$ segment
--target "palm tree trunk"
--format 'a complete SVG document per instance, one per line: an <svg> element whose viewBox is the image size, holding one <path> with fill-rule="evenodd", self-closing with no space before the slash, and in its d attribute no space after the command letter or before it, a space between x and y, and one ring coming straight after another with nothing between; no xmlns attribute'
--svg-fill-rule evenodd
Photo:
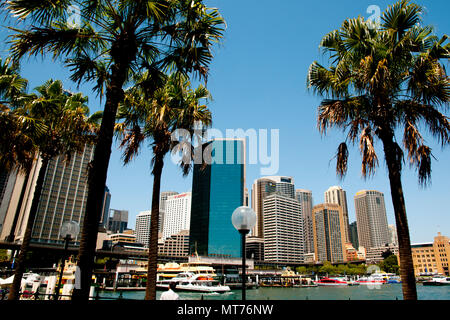
<svg viewBox="0 0 450 320"><path fill-rule="evenodd" d="M164 164L163 159L164 155L156 155L153 170L154 182L153 180L152 203L149 248L147 279L145 300L156 300L156 290L157 268L158 244L159 200L160 202L160 188L162 171Z"/></svg>
<svg viewBox="0 0 450 320"><path fill-rule="evenodd" d="M19 293L20 291L22 277L25 270L26 259L26 255L29 249L30 244L32 236L32 232L34 223L38 208L40 198L47 169L49 161L49 158L43 158L41 168L40 168L33 197L32 203L29 215L23 240L21 246L20 250L19 255L16 261L16 265L14 274L14 278L10 293L7 300L18 300L20 297Z"/></svg>
<svg viewBox="0 0 450 320"><path fill-rule="evenodd" d="M388 169L391 193L395 216L397 231L399 246L399 252L400 274L402 285L403 296L404 300L417 300L417 294L416 285L412 255L408 223L407 219L405 202L403 192L401 178L401 158L398 145L393 141L393 134L389 134L381 137L383 144L386 162Z"/></svg>
<svg viewBox="0 0 450 320"><path fill-rule="evenodd" d="M115 119L119 103L123 100L123 91L122 87L125 82L127 73L128 67L116 63L112 68L111 82L107 89L105 106L97 143L94 151L94 155L89 172L88 189L88 195L86 205L86 209L81 234L80 245L77 264L80 272L80 287L73 290L72 300L88 300L93 270L98 229L102 208L102 201L104 193L114 131Z"/></svg>
<svg viewBox="0 0 450 320"><path fill-rule="evenodd" d="M16 209L12 225L10 231L10 233L6 239L6 241L10 242L14 242L15 236L15 232L18 220L22 206L24 197L28 183L31 172L31 169L27 169L26 174L21 191Z"/></svg>

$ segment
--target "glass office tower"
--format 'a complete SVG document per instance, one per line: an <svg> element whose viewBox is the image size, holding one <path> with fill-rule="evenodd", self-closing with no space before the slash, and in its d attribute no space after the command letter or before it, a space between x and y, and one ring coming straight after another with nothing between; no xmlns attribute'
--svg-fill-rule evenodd
<svg viewBox="0 0 450 320"><path fill-rule="evenodd" d="M208 165L195 164L193 175L190 234L190 250L192 254L196 252L200 255L216 255L236 257L241 257L240 233L231 224L231 215L236 208L243 205L245 193L245 139L219 139L208 142L204 147L203 158L207 159L210 152L211 160Z"/></svg>

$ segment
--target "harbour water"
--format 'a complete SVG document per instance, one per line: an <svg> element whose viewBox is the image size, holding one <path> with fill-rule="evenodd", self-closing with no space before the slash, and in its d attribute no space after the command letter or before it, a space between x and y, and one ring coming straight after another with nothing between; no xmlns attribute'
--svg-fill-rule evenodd
<svg viewBox="0 0 450 320"><path fill-rule="evenodd" d="M402 291L401 284L385 284L376 287L363 285L355 286L330 287L290 288L266 287L260 287L256 289L251 289L246 291L247 300L398 300L402 300ZM419 300L450 300L450 286L424 286L421 284L417 284L418 296ZM241 300L241 290L233 290L224 294L212 294L184 292L179 292L180 300ZM139 300L143 300L145 295L145 291L127 291L119 292L99 291L99 297L104 299L113 298L117 298L121 295L123 299ZM163 291L157 291L157 300L162 292Z"/></svg>

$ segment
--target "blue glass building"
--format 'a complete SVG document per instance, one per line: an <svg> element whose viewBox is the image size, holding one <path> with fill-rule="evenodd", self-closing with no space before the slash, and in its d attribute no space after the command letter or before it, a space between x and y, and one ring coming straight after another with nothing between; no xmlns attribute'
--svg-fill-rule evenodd
<svg viewBox="0 0 450 320"><path fill-rule="evenodd" d="M231 222L231 215L236 208L243 205L244 201L245 169L245 139L226 139L224 140L214 140L203 145L204 151L203 155L204 159L210 158L209 164L205 165L199 164L194 164L193 178L190 235L190 253L196 252L200 255L222 255L236 257L241 257L241 249L240 234L233 226Z"/></svg>

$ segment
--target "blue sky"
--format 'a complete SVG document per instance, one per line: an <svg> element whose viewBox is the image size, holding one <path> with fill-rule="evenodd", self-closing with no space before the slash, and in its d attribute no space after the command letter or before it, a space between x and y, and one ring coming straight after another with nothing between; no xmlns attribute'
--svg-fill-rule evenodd
<svg viewBox="0 0 450 320"><path fill-rule="evenodd" d="M207 86L215 99L208 105L213 113L213 127L224 132L228 129L279 129L280 141L280 168L278 175L294 176L296 188L312 189L315 204L323 203L323 192L333 185L341 185L347 192L350 222L355 220L354 203L353 197L358 190L373 189L384 192L389 223L395 223L387 174L382 153L378 154L380 165L374 177L364 180L361 176L361 160L357 146L351 148L348 174L342 182L335 175L335 163L332 159L339 143L345 138L340 131L331 131L324 137L319 134L316 124L317 108L321 100L306 89L306 74L309 66L315 59L326 64L326 57L322 56L318 48L319 41L327 33L339 27L345 19L360 15L369 18L373 13L366 10L372 5L380 6L382 12L393 1L334 1L328 0L307 2L292 0L275 1L261 0L214 0L206 3L219 9L227 22L227 28L222 44L216 48ZM438 231L450 237L450 209L447 201L450 197L450 148L442 150L432 138L426 136L436 158L432 165L432 185L424 189L419 186L415 170L406 165L402 175L412 243L431 242ZM120 154L115 145L110 163L107 184L112 194L111 208L129 210L129 226L134 227L135 217L140 211L149 210L151 205L152 179L150 167L151 153L143 150L138 159L123 167ZM68 78L69 72L63 65L49 59L33 58L23 61L21 74L30 81L30 89L51 78L63 80L65 87L73 91L81 91L90 97L89 104L92 112L104 108L92 93L90 84L83 85L78 89ZM438 37L448 32L450 25L448 17L450 2L443 0L415 1L426 7L425 24L432 24ZM183 178L178 167L168 160L163 171L162 190L190 191L192 183L192 175ZM260 165L247 165L246 185L250 192L252 182L260 176ZM0 44L1 56L5 56L7 46L3 40ZM8 32L2 27L0 37L4 39Z"/></svg>

